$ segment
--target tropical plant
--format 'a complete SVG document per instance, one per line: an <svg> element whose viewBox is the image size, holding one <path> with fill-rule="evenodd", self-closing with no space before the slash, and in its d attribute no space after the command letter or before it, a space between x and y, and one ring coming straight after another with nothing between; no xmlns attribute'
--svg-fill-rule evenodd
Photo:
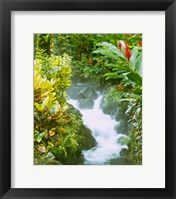
<svg viewBox="0 0 176 199"><path fill-rule="evenodd" d="M66 100L66 88L70 87L71 66L70 68L71 61L69 56L65 54L62 56L53 56L49 57L45 55L39 54L34 63L34 137L35 159L40 162L38 157L45 153L49 152L55 156L59 164L74 164L77 160L78 162L81 155L82 146L80 147L86 138L82 128L84 128L81 114L72 107ZM92 146L91 143L90 141L89 145ZM86 148L84 144L83 149ZM44 159L46 159L46 155Z"/></svg>
<svg viewBox="0 0 176 199"><path fill-rule="evenodd" d="M111 96L111 103L115 99L119 102L128 102L128 107L126 111L126 115L128 116L131 129L128 133L129 138L128 141L128 153L126 158L133 162L135 164L141 164L142 160L142 55L141 48L142 47L138 46L131 47L125 42L121 40L117 42L117 47L107 42L104 42L97 45L99 48L92 53L99 54L103 55L103 61L101 56L97 56L97 61L99 58L103 65L104 69L104 73L101 77L103 81L108 81L111 88L109 92L105 97L105 101L108 96ZM135 38L139 38L139 36L134 35L131 40Z"/></svg>

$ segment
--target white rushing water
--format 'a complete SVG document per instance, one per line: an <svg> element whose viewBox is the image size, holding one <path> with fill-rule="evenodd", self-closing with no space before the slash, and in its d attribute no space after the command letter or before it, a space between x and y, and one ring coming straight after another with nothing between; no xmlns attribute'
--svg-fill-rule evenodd
<svg viewBox="0 0 176 199"><path fill-rule="evenodd" d="M79 101L70 99L69 102L71 104L76 108L80 110L80 111L83 116L83 121L86 126L92 131L93 135L96 140L97 144L96 146L89 150L83 151L83 153L85 160L85 164L94 164L99 165L107 163L109 159L117 158L119 155L121 148L122 150L122 145L118 144L118 139L123 136L119 134L118 135L114 128L117 124L117 120L116 122L110 115L106 114L105 115L100 107L102 96L100 96L94 101L94 105L92 109L79 109L78 102Z"/></svg>

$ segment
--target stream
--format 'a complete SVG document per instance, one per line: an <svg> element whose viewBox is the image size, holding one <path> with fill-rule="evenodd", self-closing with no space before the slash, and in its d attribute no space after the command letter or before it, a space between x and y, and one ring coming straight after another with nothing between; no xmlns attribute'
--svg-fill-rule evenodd
<svg viewBox="0 0 176 199"><path fill-rule="evenodd" d="M101 108L100 104L103 97L102 95L99 95L97 99L94 100L94 103L93 108L89 109L83 109L79 108L79 101L77 100L69 99L69 103L71 104L80 111L83 117L83 121L86 126L92 131L92 134L95 139L97 143L96 146L89 150L86 150L82 151L85 160L84 164L87 165L101 165L108 164L111 159L117 158L120 156L119 154L122 148L124 148L124 144L123 147L118 141L119 138L125 136L121 134L119 134L115 131L115 127L118 123L117 121L113 119L110 115L106 114L104 114Z"/></svg>

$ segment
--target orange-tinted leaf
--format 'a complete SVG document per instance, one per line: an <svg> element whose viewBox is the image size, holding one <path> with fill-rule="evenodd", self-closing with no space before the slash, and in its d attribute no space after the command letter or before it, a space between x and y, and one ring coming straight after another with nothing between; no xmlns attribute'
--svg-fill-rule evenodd
<svg viewBox="0 0 176 199"><path fill-rule="evenodd" d="M51 136L55 135L55 132L51 130L49 132L50 137Z"/></svg>
<svg viewBox="0 0 176 199"><path fill-rule="evenodd" d="M47 152L47 150L45 146L44 145L40 145L36 148L41 152L43 153Z"/></svg>
<svg viewBox="0 0 176 199"><path fill-rule="evenodd" d="M61 126L59 129L59 131L63 133L64 131L65 133L65 128L64 130Z"/></svg>
<svg viewBox="0 0 176 199"><path fill-rule="evenodd" d="M71 122L71 120L64 120L65 123Z"/></svg>

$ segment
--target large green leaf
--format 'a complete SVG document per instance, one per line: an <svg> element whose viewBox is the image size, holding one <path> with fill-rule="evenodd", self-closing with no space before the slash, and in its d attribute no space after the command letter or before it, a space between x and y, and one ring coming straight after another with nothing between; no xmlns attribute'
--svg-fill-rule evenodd
<svg viewBox="0 0 176 199"><path fill-rule="evenodd" d="M135 71L141 75L142 77L142 52L138 57L136 61L135 67Z"/></svg>
<svg viewBox="0 0 176 199"><path fill-rule="evenodd" d="M117 60L118 56L117 57L118 54L113 52L113 54L111 50L107 49L100 49L98 50L93 51L93 53L99 53L103 55L109 57L107 58L112 58L116 60Z"/></svg>
<svg viewBox="0 0 176 199"><path fill-rule="evenodd" d="M42 139L46 134L47 132L45 130L44 132L38 133L35 134L35 142L36 140L39 144L40 143Z"/></svg>
<svg viewBox="0 0 176 199"><path fill-rule="evenodd" d="M64 138L64 144L68 143L66 142L69 141L71 135L70 134L68 135Z"/></svg>
<svg viewBox="0 0 176 199"><path fill-rule="evenodd" d="M116 61L118 57L120 57L124 59L124 55L121 53L117 47L107 42L103 42L99 44L96 45L98 46L105 47L105 49L101 49L103 48L93 51L93 53L99 53L104 55L110 58L116 59Z"/></svg>
<svg viewBox="0 0 176 199"><path fill-rule="evenodd" d="M119 102L132 102L137 100L133 98L128 97L130 98L119 99Z"/></svg>
<svg viewBox="0 0 176 199"><path fill-rule="evenodd" d="M131 71L131 72L127 74L127 77L133 82L139 85L142 85L142 77L137 73L133 71Z"/></svg>
<svg viewBox="0 0 176 199"><path fill-rule="evenodd" d="M130 72L132 71L130 68L118 66L119 67L114 67L112 70L118 73L118 74Z"/></svg>
<svg viewBox="0 0 176 199"><path fill-rule="evenodd" d="M138 95L142 95L142 86L137 86L139 87L136 87L133 91L134 94Z"/></svg>
<svg viewBox="0 0 176 199"><path fill-rule="evenodd" d="M138 53L138 48L136 47L134 47L131 52L130 64L131 63L133 67L133 71L135 69L136 57L137 59Z"/></svg>
<svg viewBox="0 0 176 199"><path fill-rule="evenodd" d="M97 46L102 46L107 47L115 53L119 53L120 55L120 52L118 48L110 43L106 42L102 42L102 43L97 44Z"/></svg>
<svg viewBox="0 0 176 199"><path fill-rule="evenodd" d="M107 73L102 77L105 77L106 80L113 79L119 79L119 76L115 73Z"/></svg>

